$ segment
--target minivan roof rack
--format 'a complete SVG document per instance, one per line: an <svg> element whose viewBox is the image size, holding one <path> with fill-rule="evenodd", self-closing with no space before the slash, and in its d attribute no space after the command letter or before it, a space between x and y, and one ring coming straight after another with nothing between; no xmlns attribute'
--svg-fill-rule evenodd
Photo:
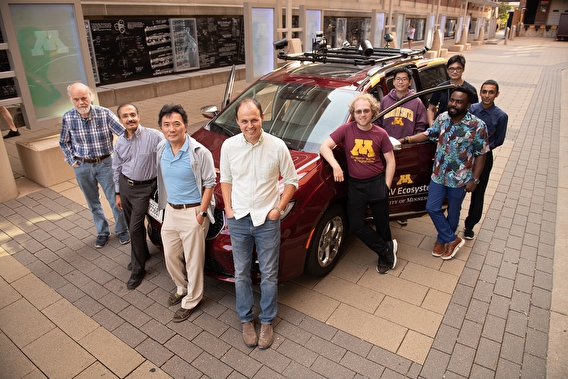
<svg viewBox="0 0 568 379"><path fill-rule="evenodd" d="M328 49L327 47L318 48L311 52L306 52L294 54L287 54L283 51L279 51L278 58L286 61L293 61L331 63L335 63L355 65L370 65L385 64L392 61L404 58L416 58L420 57L430 49L426 46L420 50L381 48L374 48L368 40L364 40L360 46L349 46L345 47Z"/></svg>

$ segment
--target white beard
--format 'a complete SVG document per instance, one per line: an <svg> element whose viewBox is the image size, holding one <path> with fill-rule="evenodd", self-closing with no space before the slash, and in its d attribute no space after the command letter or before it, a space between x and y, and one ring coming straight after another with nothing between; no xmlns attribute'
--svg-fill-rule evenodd
<svg viewBox="0 0 568 379"><path fill-rule="evenodd" d="M90 106L86 107L80 107L76 108L79 113L84 116L84 115L88 115L90 112Z"/></svg>

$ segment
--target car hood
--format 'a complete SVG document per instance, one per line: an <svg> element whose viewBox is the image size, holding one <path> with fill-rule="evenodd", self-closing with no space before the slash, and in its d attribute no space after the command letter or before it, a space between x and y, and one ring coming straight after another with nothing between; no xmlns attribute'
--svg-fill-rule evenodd
<svg viewBox="0 0 568 379"><path fill-rule="evenodd" d="M228 137L208 130L202 127L191 136L201 143L211 151L215 164L216 169L219 169L221 147L223 143ZM291 150L290 151L291 156L300 179L317 166L321 161L320 155L316 153Z"/></svg>

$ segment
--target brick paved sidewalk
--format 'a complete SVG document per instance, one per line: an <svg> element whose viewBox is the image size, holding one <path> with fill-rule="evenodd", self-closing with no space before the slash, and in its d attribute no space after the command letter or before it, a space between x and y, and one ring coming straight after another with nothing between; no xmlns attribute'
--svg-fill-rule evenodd
<svg viewBox="0 0 568 379"><path fill-rule="evenodd" d="M464 53L468 61L465 78L477 87L488 77L487 67L502 87L497 103L510 114L510 129L505 146L497 151L492 188L493 198L476 239L460 260L452 260L457 280L445 304L431 338L407 325L402 345L391 347L390 330L363 330L363 336L351 328L364 320L341 317L349 302L335 294L327 294L335 302L317 303L327 289L350 284L335 273L320 281L302 277L281 287L282 299L275 324L276 342L268 351L246 348L241 341L239 321L234 310L234 286L206 278L205 298L187 323L170 323L174 309L166 306L167 295L174 289L160 254L154 251L145 280L136 291L127 291L129 247L120 245L114 235L105 249L93 249L92 218L82 202L82 194L69 184L39 190L0 205L0 377L143 377L188 377L235 378L239 377L374 378L427 378L456 377L537 378L546 376L553 265L558 258L555 252L560 135L561 70L568 67L567 45L541 39L518 38L507 46L481 46ZM220 101L217 88L138 102L144 125L152 124L154 116L163 103L182 101L194 121L201 105ZM348 268L369 256L356 240L341 263ZM393 233L407 236L432 231L427 218L410 222L414 232L396 228ZM412 263L411 255L429 248L429 240L422 236L406 257ZM388 276L394 282L410 271L403 265ZM414 341L430 341L424 346L417 342L413 352L405 348ZM327 314L323 305L340 303ZM549 352L562 358L565 348ZM362 295L369 289L357 282ZM373 318L383 316L378 306ZM407 304L395 296L395 305ZM416 329L423 327L415 316ZM371 333L377 342L369 342ZM247 85L240 81L237 88Z"/></svg>

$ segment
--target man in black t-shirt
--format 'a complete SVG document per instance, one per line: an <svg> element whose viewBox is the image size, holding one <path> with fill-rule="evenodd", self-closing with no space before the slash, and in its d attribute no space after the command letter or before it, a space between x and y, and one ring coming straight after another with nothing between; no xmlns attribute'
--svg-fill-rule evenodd
<svg viewBox="0 0 568 379"><path fill-rule="evenodd" d="M473 103L477 103L479 101L475 87L463 80L462 75L465 69L465 65L466 61L464 56L460 55L455 55L448 59L446 64L447 70L450 80L439 84L439 86L451 84L467 87L473 91L474 95ZM432 125L437 116L446 111L447 111L447 108L450 90L442 90L444 91L435 92L429 100L429 105L427 111L429 125Z"/></svg>

